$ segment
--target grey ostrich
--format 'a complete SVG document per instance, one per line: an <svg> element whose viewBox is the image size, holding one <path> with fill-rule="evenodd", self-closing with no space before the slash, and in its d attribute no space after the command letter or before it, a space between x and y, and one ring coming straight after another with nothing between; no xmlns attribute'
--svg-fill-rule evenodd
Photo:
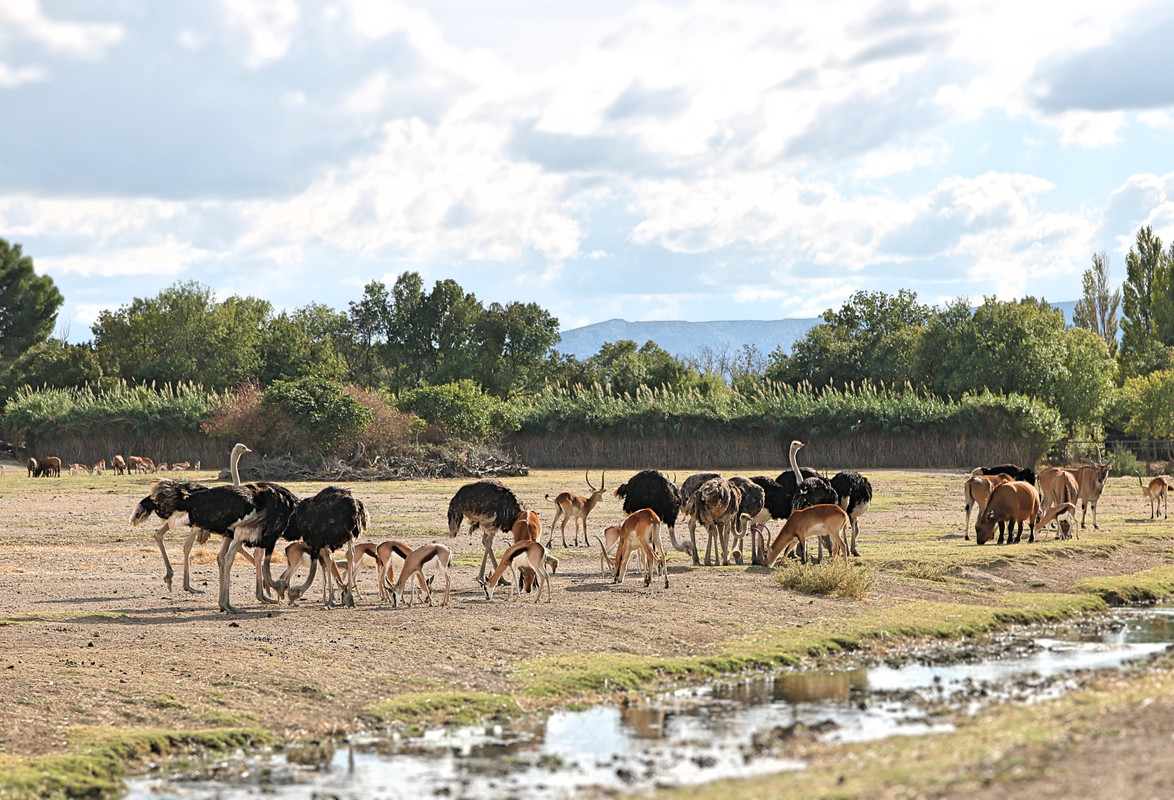
<svg viewBox="0 0 1174 800"><path fill-rule="evenodd" d="M689 542L682 544L682 548L691 553L694 565L700 565L695 533L697 521L690 499L701 485L714 478L721 477L719 473L713 472L701 472L692 475L685 479L680 488L680 515L688 518ZM677 550L675 541L673 541L673 548Z"/></svg>

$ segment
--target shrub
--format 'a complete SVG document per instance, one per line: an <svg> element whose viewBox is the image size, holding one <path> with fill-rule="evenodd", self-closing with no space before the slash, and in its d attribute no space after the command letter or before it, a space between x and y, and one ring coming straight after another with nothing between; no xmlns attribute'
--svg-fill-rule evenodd
<svg viewBox="0 0 1174 800"><path fill-rule="evenodd" d="M846 564L842 561L830 560L826 563L818 564L803 564L799 562L789 562L775 571L775 578L779 585L787 589L806 594L830 595L851 599L863 599L874 583L874 574L866 567Z"/></svg>
<svg viewBox="0 0 1174 800"><path fill-rule="evenodd" d="M513 406L485 393L469 379L456 382L403 391L396 404L400 411L414 414L430 426L441 426L448 436L475 442L489 441L518 429L517 412Z"/></svg>

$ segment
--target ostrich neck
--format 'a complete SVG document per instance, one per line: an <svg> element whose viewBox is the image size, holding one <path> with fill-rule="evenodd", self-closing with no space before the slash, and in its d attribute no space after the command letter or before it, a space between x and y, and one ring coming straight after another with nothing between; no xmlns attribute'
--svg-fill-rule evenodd
<svg viewBox="0 0 1174 800"><path fill-rule="evenodd" d="M790 453L790 463L796 478L797 484L802 483L803 477L800 471L797 461L797 449L792 449Z"/></svg>
<svg viewBox="0 0 1174 800"><path fill-rule="evenodd" d="M234 451L230 460L230 470L234 486L240 486L241 484L238 467L239 460L243 453Z"/></svg>

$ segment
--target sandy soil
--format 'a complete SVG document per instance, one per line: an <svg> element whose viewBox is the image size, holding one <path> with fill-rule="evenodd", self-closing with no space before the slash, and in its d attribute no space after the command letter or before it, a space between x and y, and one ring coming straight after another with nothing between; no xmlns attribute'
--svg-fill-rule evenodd
<svg viewBox="0 0 1174 800"><path fill-rule="evenodd" d="M232 599L245 613L228 617L216 610L214 542L196 550L195 583L205 593L188 595L181 588L179 536L167 540L177 571L174 591L167 592L151 526L130 528L130 511L149 486L147 476L30 479L11 465L0 479L0 598L0 703L0 752L25 755L67 752L69 728L78 725L145 726L186 729L231 724L266 726L293 740L361 728L364 709L398 693L441 687L509 693L511 670L523 659L569 652L669 656L703 655L733 637L814 619L846 619L902 598L963 600L938 583L904 580L882 569L872 597L863 602L808 597L781 589L761 568L693 569L683 554L674 554L669 590L632 579L618 587L600 577L597 549L555 549L562 560L551 603L486 602L474 579L482 548L464 533L455 542L442 535L447 499L463 481L353 487L371 510L371 541L404 537L417 544L434 539L453 544L455 561L453 597L448 607L395 609L379 603L372 569L359 577L363 595L357 608L322 610L316 588L295 608L257 603L248 564L237 562ZM1155 766L1174 758L1174 698L1158 698L1141 713L1122 722L1120 738L1079 749L1045 782L961 789L949 796L1053 797L1170 797L1171 783ZM958 473L877 473L871 475L878 499L859 544L866 559L875 540L922 527L962 531ZM971 569L967 577L1007 589L1056 591L1092 575L1131 573L1163 563L1161 549L1140 544L1102 558L1053 560L1040 567L993 555L990 569ZM542 494L580 486L581 476L551 472L510 483L548 525L554 511ZM1137 493L1123 480L1101 505L1102 528L1118 530L1149 516ZM619 502L610 495L591 520L594 532L619 515ZM302 497L321 485L292 484Z"/></svg>

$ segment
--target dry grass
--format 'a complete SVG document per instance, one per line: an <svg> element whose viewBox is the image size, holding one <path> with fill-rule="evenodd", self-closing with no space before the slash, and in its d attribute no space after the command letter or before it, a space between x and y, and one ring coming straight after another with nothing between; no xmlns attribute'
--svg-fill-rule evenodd
<svg viewBox="0 0 1174 800"><path fill-rule="evenodd" d="M833 596L857 600L864 599L875 582L875 577L871 569L863 565L846 563L842 561L830 560L826 563L818 564L789 563L775 571L775 580L783 588L805 594Z"/></svg>

